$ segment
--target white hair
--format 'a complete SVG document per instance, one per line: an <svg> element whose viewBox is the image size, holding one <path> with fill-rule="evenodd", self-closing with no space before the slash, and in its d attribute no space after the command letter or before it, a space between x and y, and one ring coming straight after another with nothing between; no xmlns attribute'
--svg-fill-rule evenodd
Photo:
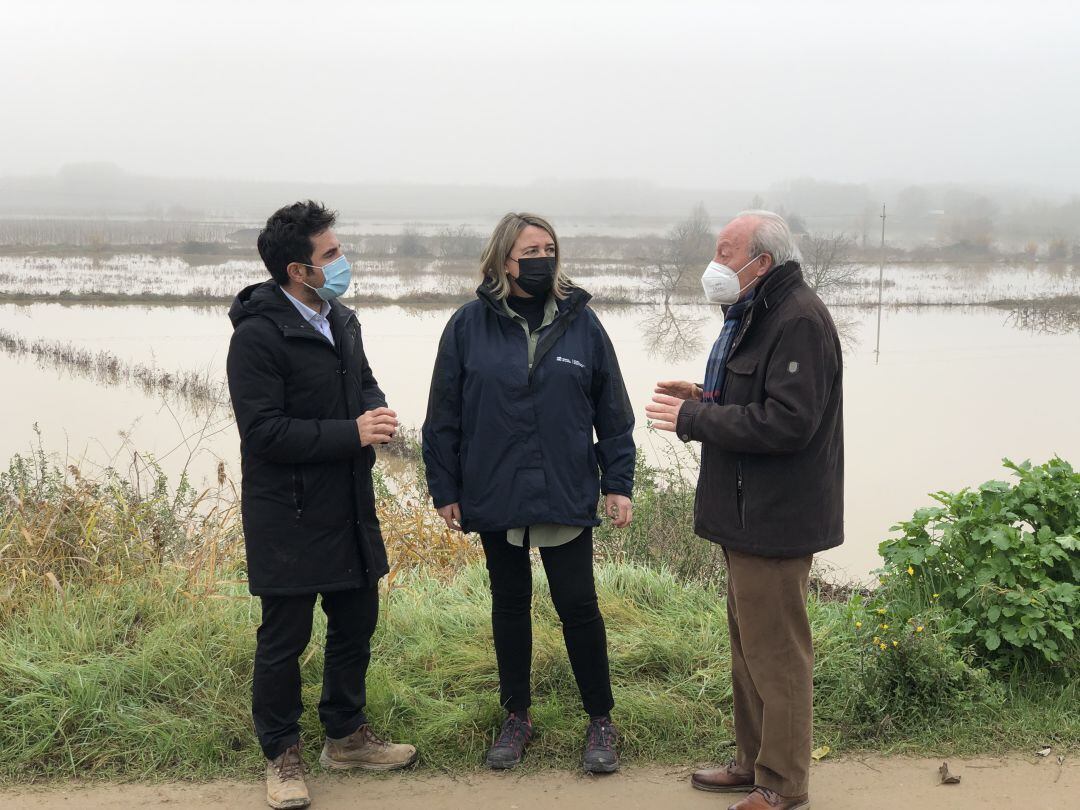
<svg viewBox="0 0 1080 810"><path fill-rule="evenodd" d="M802 255L785 220L778 214L764 210L748 210L739 213L736 217L748 217L756 219L749 243L749 254L755 257L760 254L767 254L772 257L774 267L790 261L802 262Z"/></svg>

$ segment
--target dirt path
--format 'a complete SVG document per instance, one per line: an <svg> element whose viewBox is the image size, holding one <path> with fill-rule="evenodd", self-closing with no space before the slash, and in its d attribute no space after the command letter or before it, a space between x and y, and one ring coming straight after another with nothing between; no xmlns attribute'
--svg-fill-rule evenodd
<svg viewBox="0 0 1080 810"><path fill-rule="evenodd" d="M628 768L618 775L600 778L553 771L517 775L480 772L454 777L421 773L376 777L317 773L310 779L314 810L377 808L384 810L516 810L552 808L574 810L614 807L624 810L724 809L739 795L708 794L690 789L687 780L690 768ZM1061 766L1053 755L1043 760L1031 756L949 761L951 771L963 777L959 785L940 786L937 769L941 760L870 757L852 757L814 765L811 796L815 810L911 810L931 807L937 810L1030 807L1042 810L1080 810L1080 762L1066 760ZM214 782L200 783L66 785L20 790L0 789L0 806L22 810L140 810L158 808L261 810L264 806L260 783Z"/></svg>

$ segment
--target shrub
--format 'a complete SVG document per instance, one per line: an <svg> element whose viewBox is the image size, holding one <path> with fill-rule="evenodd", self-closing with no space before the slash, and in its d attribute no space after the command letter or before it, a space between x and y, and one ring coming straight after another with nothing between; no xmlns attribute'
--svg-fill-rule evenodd
<svg viewBox="0 0 1080 810"><path fill-rule="evenodd" d="M597 555L604 561L632 563L669 571L681 580L718 586L727 581L722 547L695 535L693 528L695 482L687 478L694 470L694 459L686 470L685 461L663 468L650 467L639 452L636 468L633 503L634 517L630 527L616 530L607 519L593 532ZM603 515L603 503L598 514Z"/></svg>
<svg viewBox="0 0 1080 810"><path fill-rule="evenodd" d="M1065 461L1056 457L1040 466L1003 461L1019 480L1014 484L991 480L975 490L964 489L956 493L938 492L932 496L942 505L918 510L912 518L893 528L903 534L879 546L884 562L881 604L893 603L909 615L934 604L952 624L957 640L1000 667L1018 664L1063 663L1072 669L1078 662L1077 630L1080 626L1080 489L1080 475Z"/></svg>

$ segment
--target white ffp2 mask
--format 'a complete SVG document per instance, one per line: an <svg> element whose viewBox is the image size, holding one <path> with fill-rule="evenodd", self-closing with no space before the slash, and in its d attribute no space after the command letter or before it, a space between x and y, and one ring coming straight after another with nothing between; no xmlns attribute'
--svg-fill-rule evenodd
<svg viewBox="0 0 1080 810"><path fill-rule="evenodd" d="M710 303L726 305L736 304L741 294L753 284L754 279L744 287L740 287L738 273L765 254L758 254L737 271L723 264L713 261L709 263L701 278L702 285L706 298Z"/></svg>

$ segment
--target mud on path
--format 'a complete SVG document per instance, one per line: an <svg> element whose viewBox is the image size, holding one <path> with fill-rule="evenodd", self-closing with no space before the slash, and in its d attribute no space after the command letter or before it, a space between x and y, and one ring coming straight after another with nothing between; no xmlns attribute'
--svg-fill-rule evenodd
<svg viewBox="0 0 1080 810"><path fill-rule="evenodd" d="M454 776L417 772L383 776L333 775L318 771L309 777L314 810L377 808L382 810L517 810L535 809L581 810L614 807L624 810L724 809L743 794L709 794L691 789L687 780L692 768L630 767L611 777L592 777L564 771L539 771L508 774L477 772ZM960 785L941 785L938 773L941 760L857 755L813 765L811 799L814 810L912 810L924 808L955 810L1031 807L1043 810L1080 810L1080 761L1068 759L1059 765L1056 752L1043 760L1030 755L965 760L949 759L950 772L962 776ZM46 787L0 788L0 807L27 810L141 810L160 808L260 810L265 807L261 782L221 782L201 783L61 783Z"/></svg>

